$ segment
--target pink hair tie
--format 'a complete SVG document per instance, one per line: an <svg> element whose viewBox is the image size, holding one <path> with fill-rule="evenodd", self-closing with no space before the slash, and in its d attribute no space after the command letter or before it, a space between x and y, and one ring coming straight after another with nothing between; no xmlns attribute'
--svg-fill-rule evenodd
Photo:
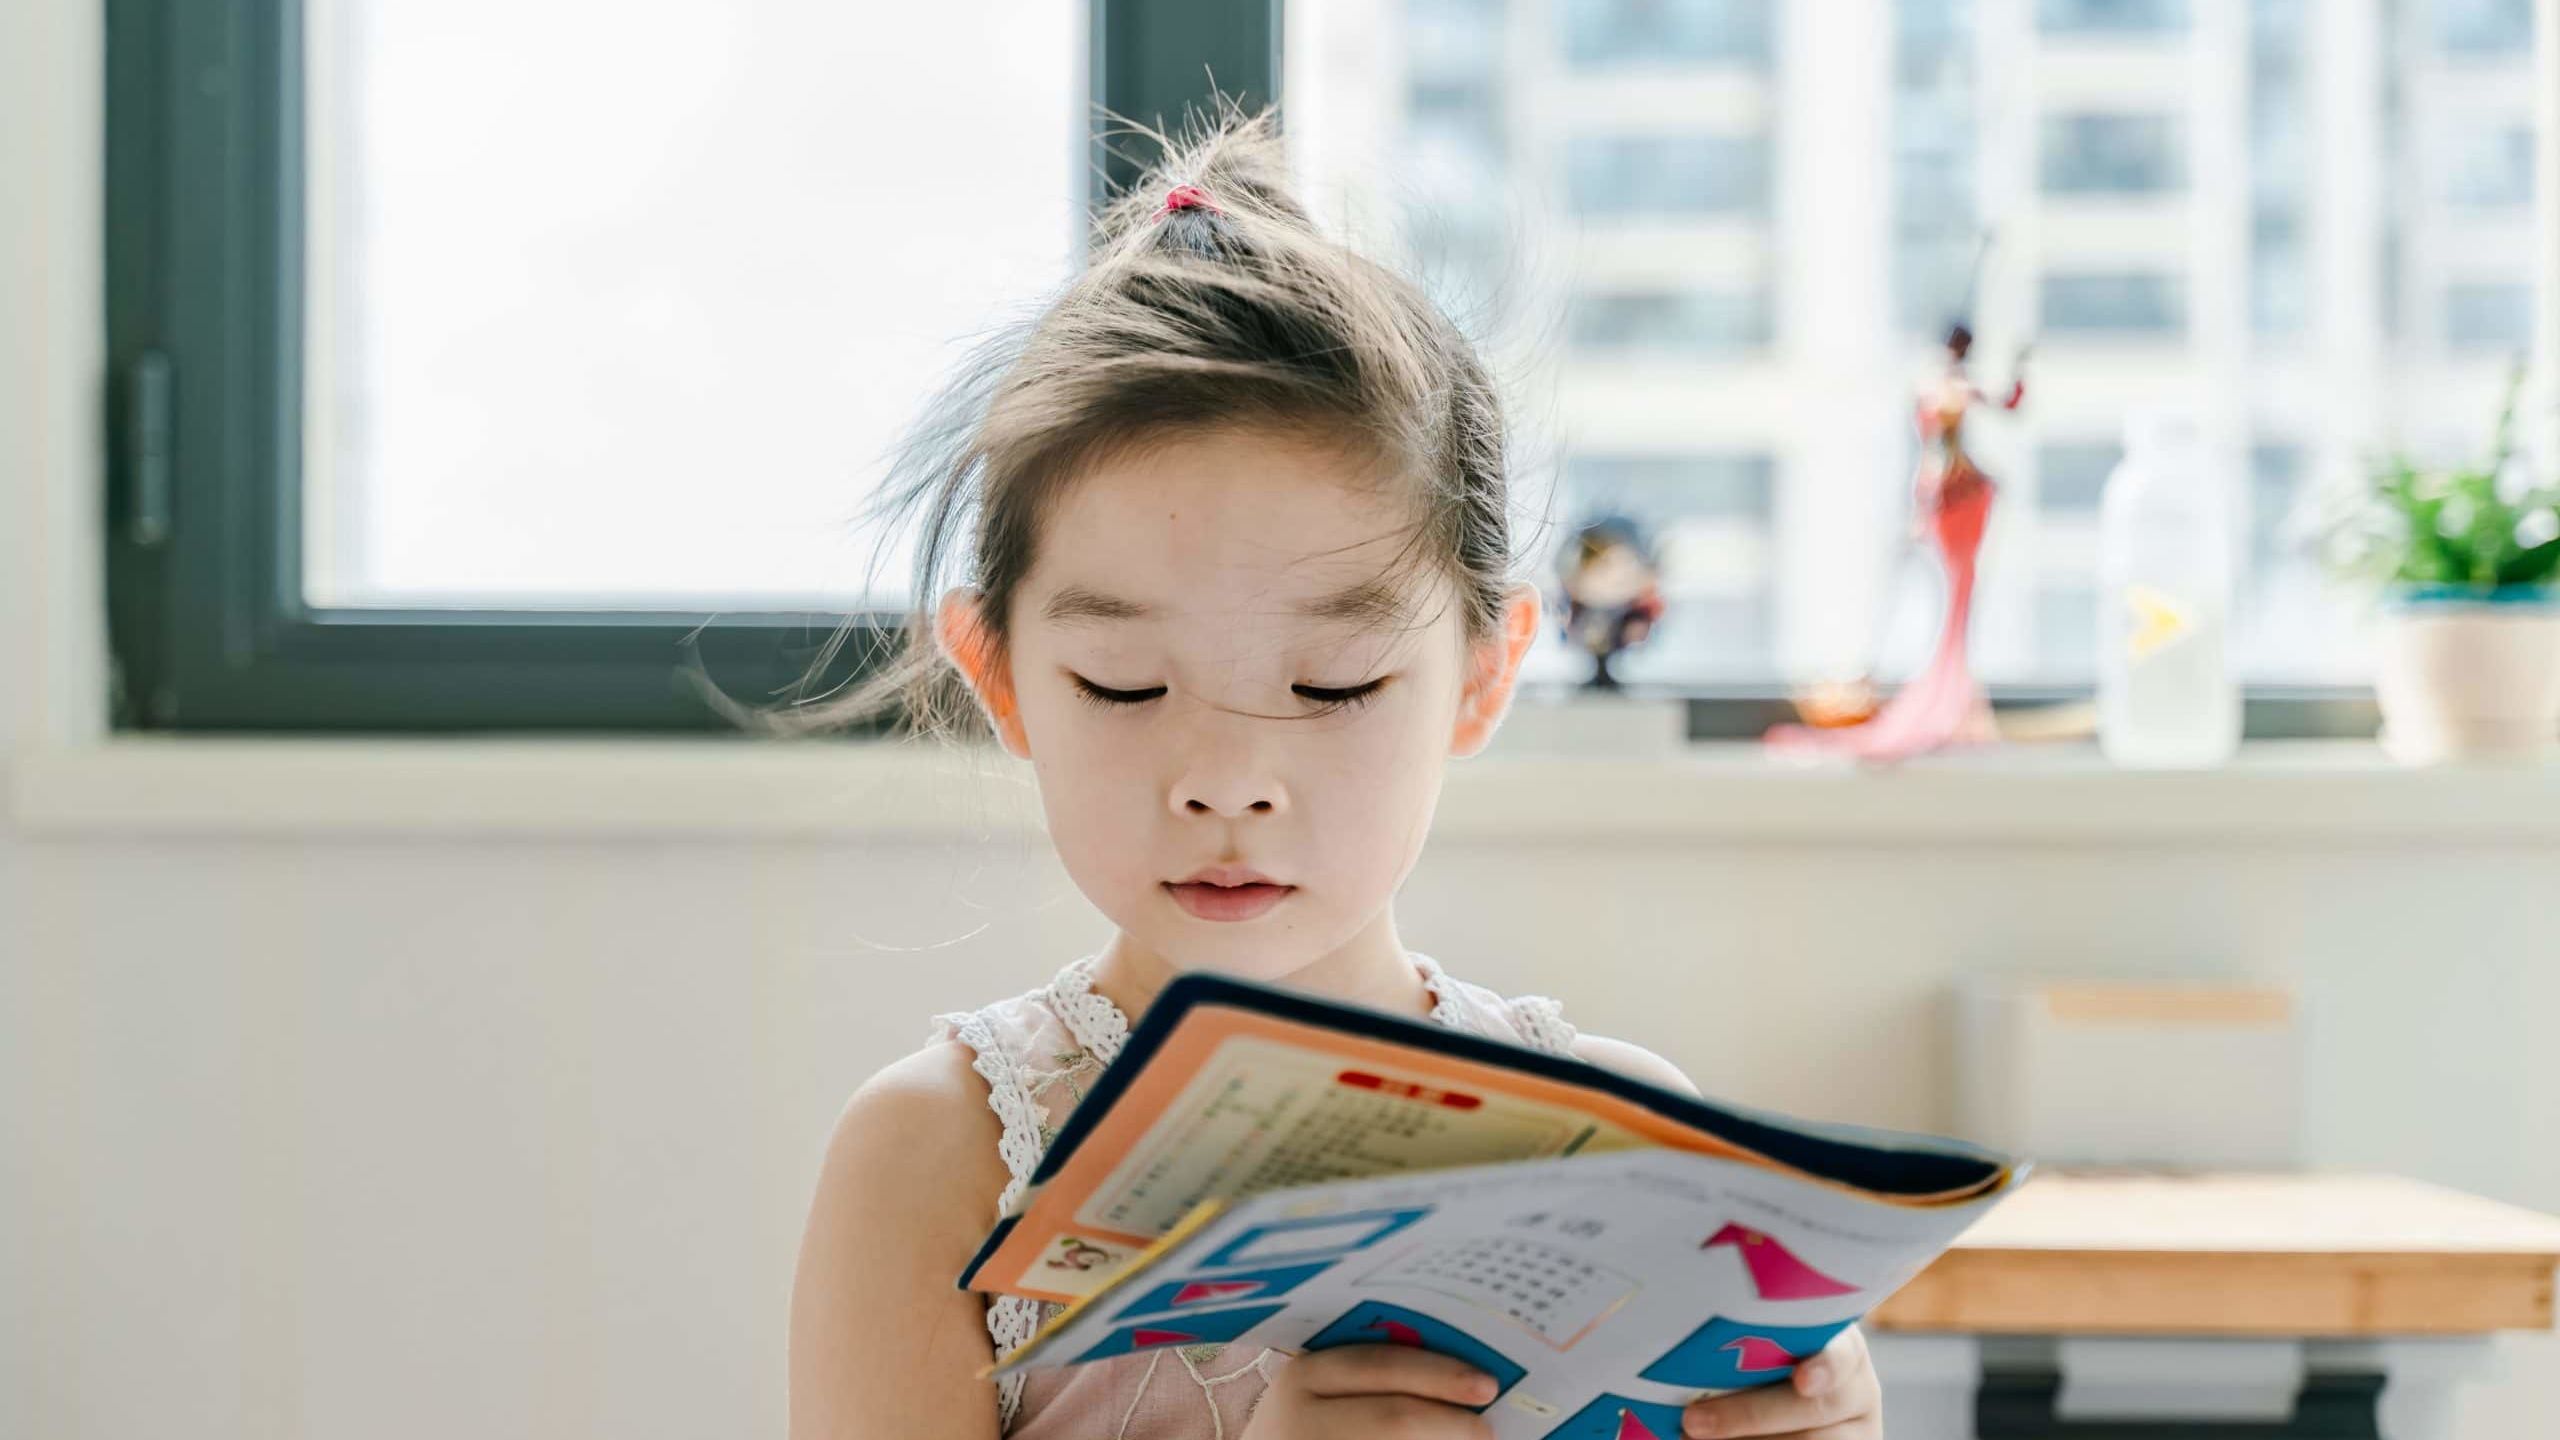
<svg viewBox="0 0 2560 1440"><path fill-rule="evenodd" d="M1223 214L1222 210L1216 205L1197 187L1186 184L1172 187L1168 192L1156 218L1160 219L1180 210L1196 208L1203 209L1213 214Z"/></svg>

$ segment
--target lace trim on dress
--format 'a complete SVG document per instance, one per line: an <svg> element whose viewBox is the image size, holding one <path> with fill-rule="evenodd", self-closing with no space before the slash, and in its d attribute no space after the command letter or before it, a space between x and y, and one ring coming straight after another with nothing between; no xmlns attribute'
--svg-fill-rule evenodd
<svg viewBox="0 0 2560 1440"><path fill-rule="evenodd" d="M1107 1066L1120 1055L1131 1031L1128 1019L1115 1004L1092 988L1092 972L1097 958L1088 956L1065 967L1042 992L1044 1001L1099 1066Z"/></svg>
<svg viewBox="0 0 2560 1440"><path fill-rule="evenodd" d="M937 1023L973 1052L972 1068L989 1086L989 1106L1000 1120L999 1152L1010 1177L998 1200L998 1214L1009 1213L1025 1189L1044 1151L1045 1111L1026 1083L1026 1065L1010 1057L984 1011L938 1016ZM1041 1303L1021 1296L997 1296L988 1305L987 1324L999 1360L1034 1338L1044 1321ZM1016 1374L998 1377L1000 1426L1009 1428L1020 1408L1025 1377Z"/></svg>
<svg viewBox="0 0 2560 1440"><path fill-rule="evenodd" d="M1442 1026L1468 1033L1483 1034L1495 1032L1484 1010L1496 1008L1529 1047L1557 1055L1571 1055L1579 1030L1563 1017L1561 1003L1545 996L1500 997L1451 977L1430 957L1416 953L1411 956L1435 1002L1431 1018Z"/></svg>
<svg viewBox="0 0 2560 1440"><path fill-rule="evenodd" d="M1035 1173L1048 1141L1048 1114L1035 1086L1031 1057L1010 1054L985 1010L937 1017L936 1024L973 1051L972 1069L988 1083L990 1107L1002 1124L998 1150L1011 1178L998 1200L999 1213L1009 1213ZM1501 1033L1494 1012L1532 1048L1569 1055L1577 1033L1554 1000L1536 996L1507 1000L1452 978L1429 956L1411 955L1432 1000L1431 1021L1458 1032L1485 1035ZM1127 1015L1091 984L1097 956L1086 956L1065 967L1035 995L1083 1052L1069 1069L1041 1079L1072 1078L1074 1071L1107 1066L1124 1050L1131 1028ZM1018 1296L995 1296L988 1305L988 1328L999 1361L1030 1340L1060 1307ZM1268 1381L1273 1352L1265 1351L1223 1375L1203 1376L1190 1350L1174 1352L1204 1394L1253 1373ZM1025 1377L1018 1374L998 1377L1000 1426L1009 1431L1020 1413ZM1151 1361L1118 1427L1122 1436L1151 1386L1162 1360L1161 1351ZM1210 1405L1214 1440L1224 1435L1224 1421Z"/></svg>

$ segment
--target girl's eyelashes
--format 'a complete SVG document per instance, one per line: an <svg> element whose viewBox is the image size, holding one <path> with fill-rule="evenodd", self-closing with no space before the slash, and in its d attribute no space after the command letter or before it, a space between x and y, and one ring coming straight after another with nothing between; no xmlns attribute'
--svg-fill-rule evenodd
<svg viewBox="0 0 2560 1440"><path fill-rule="evenodd" d="M1167 687L1158 686L1135 690L1119 690L1100 686L1079 675L1071 675L1076 690L1080 697L1100 707L1116 707L1140 704L1160 697L1167 693Z"/></svg>
<svg viewBox="0 0 2560 1440"><path fill-rule="evenodd" d="M1350 687L1324 687L1300 684L1291 686L1293 694L1319 705L1318 713L1331 713L1355 708L1368 702L1384 689L1392 677L1380 676ZM1116 689L1102 686L1071 672L1070 676L1078 696L1089 703L1106 708L1133 706L1160 698L1168 692L1168 687L1160 685L1141 689Z"/></svg>
<svg viewBox="0 0 2560 1440"><path fill-rule="evenodd" d="M1317 703L1322 708L1316 713L1331 713L1357 708L1375 698L1386 686L1392 677L1381 676L1357 685L1339 688L1296 685L1291 688L1296 695Z"/></svg>

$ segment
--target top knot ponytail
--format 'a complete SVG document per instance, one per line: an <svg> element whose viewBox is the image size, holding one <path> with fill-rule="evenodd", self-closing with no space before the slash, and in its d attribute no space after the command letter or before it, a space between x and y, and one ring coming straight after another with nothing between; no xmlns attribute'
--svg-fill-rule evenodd
<svg viewBox="0 0 2560 1440"><path fill-rule="evenodd" d="M942 660L934 639L934 608L950 586L977 586L991 642L1003 646L1016 587L1034 559L1046 499L1112 453L1173 428L1237 423L1324 434L1377 457L1376 472L1408 492L1416 523L1411 555L1452 577L1471 639L1497 628L1511 563L1504 431L1497 389L1469 343L1416 286L1325 235L1292 190L1277 120L1223 103L1178 137L1140 130L1162 157L1096 217L1084 266L1037 316L980 346L922 417L875 495L873 515L914 536L914 602L897 654L867 679L838 695L796 698L767 721L800 730L894 717L914 732L984 729L974 699Z"/></svg>

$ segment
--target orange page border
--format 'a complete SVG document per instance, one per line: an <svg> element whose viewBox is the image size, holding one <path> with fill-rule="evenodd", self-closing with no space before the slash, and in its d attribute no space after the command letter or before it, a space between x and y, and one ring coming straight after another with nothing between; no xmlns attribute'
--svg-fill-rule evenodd
<svg viewBox="0 0 2560 1440"><path fill-rule="evenodd" d="M1570 1109L1666 1148L1726 1158L1785 1173L1882 1203L1932 1205L1959 1202L1998 1188L2009 1171L2004 1165L1984 1185L1923 1197L1885 1195L1814 1176L1693 1128L1600 1088L1558 1081L1409 1044L1376 1039L1214 1002L1191 1009L1052 1179L1035 1189L1005 1239L977 1268L969 1288L1072 1304L1080 1297L1017 1283L1056 1235L1070 1232L1153 1250L1162 1238L1082 1225L1075 1218L1090 1197L1165 1114L1229 1038L1250 1037L1277 1041L1348 1063L1378 1064L1434 1076L1451 1087L1487 1090Z"/></svg>

